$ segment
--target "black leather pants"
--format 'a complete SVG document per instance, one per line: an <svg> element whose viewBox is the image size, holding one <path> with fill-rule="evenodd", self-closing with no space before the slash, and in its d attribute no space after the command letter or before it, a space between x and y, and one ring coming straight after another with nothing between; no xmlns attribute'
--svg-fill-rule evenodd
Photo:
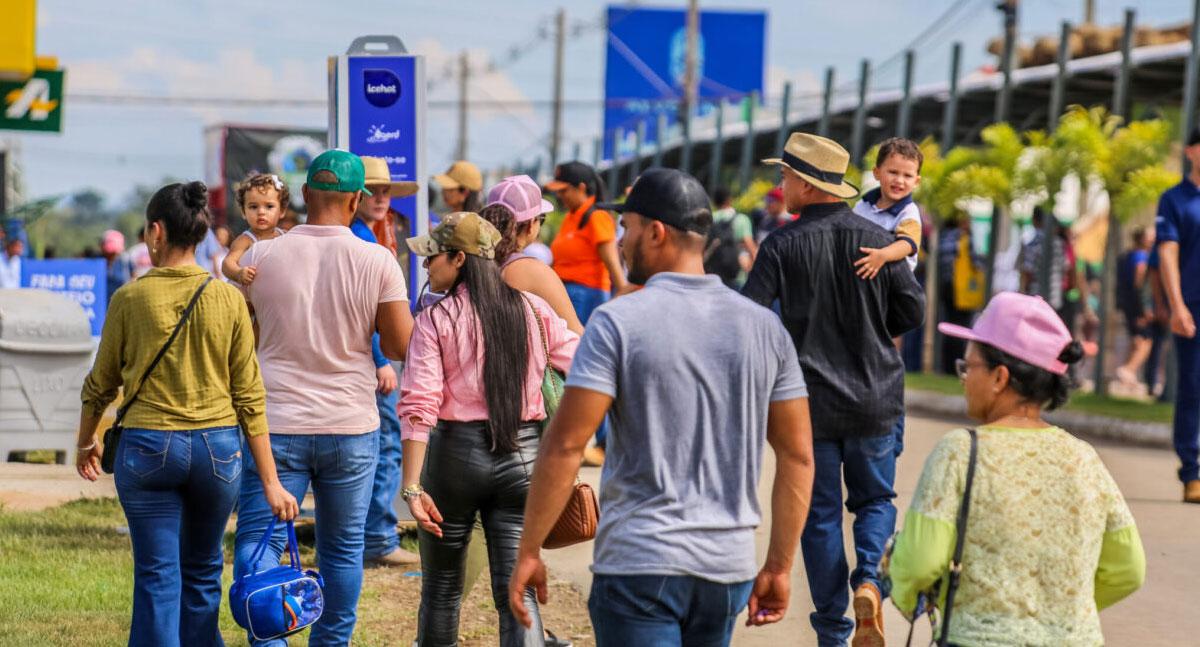
<svg viewBox="0 0 1200 647"><path fill-rule="evenodd" d="M534 588L526 589L525 600L533 618L532 627L527 630L517 622L510 610L508 600L508 582L515 562L522 529L524 508L539 441L538 423L523 424L518 433L519 450L509 455L493 456L484 422L462 422L440 421L429 440L421 481L444 518L441 539L423 530L418 531L423 577L418 626L419 647L455 647L458 641L459 617L468 545L477 515L481 516L486 538L494 602L499 616L499 646L504 647L544 647L543 632Z"/></svg>

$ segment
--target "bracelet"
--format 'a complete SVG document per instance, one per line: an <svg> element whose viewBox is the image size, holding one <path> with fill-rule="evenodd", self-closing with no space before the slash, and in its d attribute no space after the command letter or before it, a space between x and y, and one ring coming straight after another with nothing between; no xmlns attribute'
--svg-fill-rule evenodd
<svg viewBox="0 0 1200 647"><path fill-rule="evenodd" d="M420 484L413 484L415 485L405 486L401 492L402 498L407 501L411 498L419 497L425 492L423 488Z"/></svg>
<svg viewBox="0 0 1200 647"><path fill-rule="evenodd" d="M84 447L77 446L77 451L89 451L96 447L98 441L94 439L91 444Z"/></svg>

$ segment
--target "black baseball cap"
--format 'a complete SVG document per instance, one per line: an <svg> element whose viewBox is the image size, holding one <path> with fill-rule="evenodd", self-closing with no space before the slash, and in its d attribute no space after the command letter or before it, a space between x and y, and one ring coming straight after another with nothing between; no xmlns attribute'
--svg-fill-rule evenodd
<svg viewBox="0 0 1200 647"><path fill-rule="evenodd" d="M1186 144L1189 147L1200 143L1200 126L1196 126L1191 132L1188 137Z"/></svg>
<svg viewBox="0 0 1200 647"><path fill-rule="evenodd" d="M563 163L555 167L553 180L544 187L549 191L557 191L566 187L584 184L594 188L596 173L591 166L582 162L574 161Z"/></svg>
<svg viewBox="0 0 1200 647"><path fill-rule="evenodd" d="M699 181L690 174L675 169L653 168L641 174L634 183L624 203L597 204L596 208L620 213L633 212L645 217L656 220L681 230L707 235L712 223L711 207L707 194Z"/></svg>

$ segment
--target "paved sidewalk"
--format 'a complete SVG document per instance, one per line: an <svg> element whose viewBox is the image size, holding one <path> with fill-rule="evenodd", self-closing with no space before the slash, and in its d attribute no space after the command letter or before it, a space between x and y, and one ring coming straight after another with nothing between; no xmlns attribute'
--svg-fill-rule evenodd
<svg viewBox="0 0 1200 647"><path fill-rule="evenodd" d="M116 497L115 485L111 475L102 474L100 480L94 483L84 480L76 473L74 465L51 465L16 463L0 463L0 504L3 510L39 510L82 497Z"/></svg>
<svg viewBox="0 0 1200 647"><path fill-rule="evenodd" d="M1180 487L1175 479L1176 459L1172 452L1135 445L1097 442L1097 448L1128 500L1139 525L1148 558L1147 582L1141 591L1101 614L1108 647L1141 647L1147 645L1193 645L1200 634L1200 616L1195 613L1196 590L1200 588L1200 507L1179 504ZM81 497L116 496L111 475L103 475L98 483L85 482L76 475L73 466L0 463L0 502L3 510L41 509ZM793 601L787 617L775 626L751 629L739 626L733 643L740 647L808 646L816 644L807 616L812 611L802 563L798 557L793 573ZM905 452L898 462L897 490L901 524L925 459L940 435L962 423L916 416L915 406L909 416ZM552 579L569 581L586 595L590 587L591 542L545 553ZM903 645L908 626L888 602L884 621L890 646ZM768 449L759 493L761 501L769 501L774 462ZM769 538L769 505L764 504L764 523L757 533L760 563ZM600 469L584 468L582 478L597 489L599 485ZM923 620L914 639L915 644L927 644L929 629ZM853 517L846 515L846 546L851 546L850 530Z"/></svg>
<svg viewBox="0 0 1200 647"><path fill-rule="evenodd" d="M1195 645L1200 634L1200 615L1195 613L1196 590L1200 588L1200 506L1180 504L1181 489L1175 478L1176 460L1172 452L1142 447L1097 443L1100 454L1124 492L1138 523L1148 558L1147 581L1143 588L1128 599L1103 612L1101 618L1108 647L1143 647L1149 645ZM768 627L752 629L739 625L732 643L739 647L812 647L817 644L807 618L812 609L802 562L798 554L793 574L792 605L784 621ZM962 424L909 415L905 452L898 461L897 474L899 525L910 502L924 461L939 437ZM591 543L545 553L547 564L556 576L568 579L586 594L590 587ZM769 496L773 475L773 457L768 448L759 493L765 519L758 532L759 562L763 559L769 537ZM903 646L909 627L889 601L885 605L885 627L889 646ZM914 638L914 645L929 644L929 625L923 618ZM582 477L594 487L598 487L600 469L584 468ZM852 547L850 532L853 516L845 516L846 546ZM853 551L849 550L852 565Z"/></svg>

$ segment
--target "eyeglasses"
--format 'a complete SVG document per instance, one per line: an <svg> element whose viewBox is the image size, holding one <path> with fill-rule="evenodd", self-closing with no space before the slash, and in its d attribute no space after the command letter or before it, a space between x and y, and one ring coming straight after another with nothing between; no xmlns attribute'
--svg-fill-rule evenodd
<svg viewBox="0 0 1200 647"><path fill-rule="evenodd" d="M960 381L965 381L970 367L975 366L989 366L986 362L981 361L971 362L965 359L957 359L955 362L955 370Z"/></svg>
<svg viewBox="0 0 1200 647"><path fill-rule="evenodd" d="M540 225L544 225L544 224L546 220L546 216L544 215L539 215L532 219L535 221Z"/></svg>

